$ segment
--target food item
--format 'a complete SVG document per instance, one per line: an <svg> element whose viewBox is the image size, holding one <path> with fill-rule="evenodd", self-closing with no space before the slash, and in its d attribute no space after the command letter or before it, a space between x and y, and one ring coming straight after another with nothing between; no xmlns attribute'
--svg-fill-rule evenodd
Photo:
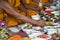
<svg viewBox="0 0 60 40"><path fill-rule="evenodd" d="M32 27L32 25L28 23L25 23L24 27L25 25L24 29L31 29Z"/></svg>
<svg viewBox="0 0 60 40"><path fill-rule="evenodd" d="M60 37L60 35L56 33L55 33L53 34L52 35L52 39L55 40Z"/></svg>
<svg viewBox="0 0 60 40"><path fill-rule="evenodd" d="M0 27L0 40L2 39L3 40L7 40L7 37L8 39L11 35L10 30L9 32L6 28Z"/></svg>
<svg viewBox="0 0 60 40"><path fill-rule="evenodd" d="M26 25L28 26L24 27L24 29L31 29L31 26L30 25Z"/></svg>
<svg viewBox="0 0 60 40"><path fill-rule="evenodd" d="M2 21L0 21L0 25L1 27L5 27L6 26L4 22Z"/></svg>
<svg viewBox="0 0 60 40"><path fill-rule="evenodd" d="M22 40L22 37L18 35L15 35L11 37L7 40Z"/></svg>
<svg viewBox="0 0 60 40"><path fill-rule="evenodd" d="M47 26L48 25L55 23L51 21L49 21L51 22L47 21L45 22Z"/></svg>
<svg viewBox="0 0 60 40"><path fill-rule="evenodd" d="M49 38L49 36L45 34L37 36L39 38Z"/></svg>
<svg viewBox="0 0 60 40"><path fill-rule="evenodd" d="M19 35L23 37L28 37L28 34L25 34L27 33L22 30L18 31L20 32L15 33L15 35Z"/></svg>
<svg viewBox="0 0 60 40"><path fill-rule="evenodd" d="M25 37L21 40L32 40L30 38L26 37Z"/></svg>

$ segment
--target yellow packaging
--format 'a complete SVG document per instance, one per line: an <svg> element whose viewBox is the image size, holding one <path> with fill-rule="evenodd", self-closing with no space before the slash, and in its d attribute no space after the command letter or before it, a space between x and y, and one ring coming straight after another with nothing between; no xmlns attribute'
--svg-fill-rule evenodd
<svg viewBox="0 0 60 40"><path fill-rule="evenodd" d="M47 21L46 23L45 21L46 25L49 25L55 23L51 21Z"/></svg>
<svg viewBox="0 0 60 40"><path fill-rule="evenodd" d="M31 40L31 38L25 37L21 40Z"/></svg>

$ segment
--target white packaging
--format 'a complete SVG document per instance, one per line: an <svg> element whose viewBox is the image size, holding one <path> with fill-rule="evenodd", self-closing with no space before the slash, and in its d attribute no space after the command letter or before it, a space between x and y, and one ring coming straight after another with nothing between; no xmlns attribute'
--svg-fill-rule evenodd
<svg viewBox="0 0 60 40"><path fill-rule="evenodd" d="M48 30L47 34L51 35L52 34L57 33L57 29L48 29Z"/></svg>
<svg viewBox="0 0 60 40"><path fill-rule="evenodd" d="M40 16L41 15L37 14L32 16L31 15L32 19L36 20L40 20Z"/></svg>
<svg viewBox="0 0 60 40"><path fill-rule="evenodd" d="M8 28L11 32L16 33L20 31L19 29L15 27L10 27L12 28Z"/></svg>
<svg viewBox="0 0 60 40"><path fill-rule="evenodd" d="M57 28L58 32L59 35L60 33L60 28Z"/></svg>

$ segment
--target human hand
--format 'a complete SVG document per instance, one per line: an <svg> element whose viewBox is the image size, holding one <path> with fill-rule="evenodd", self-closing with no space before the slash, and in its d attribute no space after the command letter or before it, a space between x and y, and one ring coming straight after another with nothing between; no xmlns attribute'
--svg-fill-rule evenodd
<svg viewBox="0 0 60 40"><path fill-rule="evenodd" d="M46 23L42 20L38 21L37 20L37 25L43 27L45 24Z"/></svg>

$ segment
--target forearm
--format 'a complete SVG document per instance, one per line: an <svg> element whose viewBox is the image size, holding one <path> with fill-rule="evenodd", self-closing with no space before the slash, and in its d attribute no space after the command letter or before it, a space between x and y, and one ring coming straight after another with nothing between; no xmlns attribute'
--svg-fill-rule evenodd
<svg viewBox="0 0 60 40"><path fill-rule="evenodd" d="M39 0L32 0L35 2L39 3L41 1Z"/></svg>
<svg viewBox="0 0 60 40"><path fill-rule="evenodd" d="M21 2L25 7L25 8L34 10L39 11L40 9L40 7L38 6L31 5L26 3L25 0L21 0ZM35 1L36 1L37 0L35 0Z"/></svg>
<svg viewBox="0 0 60 40"><path fill-rule="evenodd" d="M24 4L20 4L19 9L25 12L26 13L27 13L27 9L22 5Z"/></svg>
<svg viewBox="0 0 60 40"><path fill-rule="evenodd" d="M25 6L27 9L31 9L36 11L40 11L41 10L39 6L30 5L26 4Z"/></svg>
<svg viewBox="0 0 60 40"><path fill-rule="evenodd" d="M20 20L21 20L28 23L35 24L35 25L39 25L37 24L37 21L33 20L25 16L22 15L18 13L17 11L14 10L8 3L5 2L3 2L0 5L2 7L2 9L4 9L9 14ZM2 5L2 6L1 5Z"/></svg>

